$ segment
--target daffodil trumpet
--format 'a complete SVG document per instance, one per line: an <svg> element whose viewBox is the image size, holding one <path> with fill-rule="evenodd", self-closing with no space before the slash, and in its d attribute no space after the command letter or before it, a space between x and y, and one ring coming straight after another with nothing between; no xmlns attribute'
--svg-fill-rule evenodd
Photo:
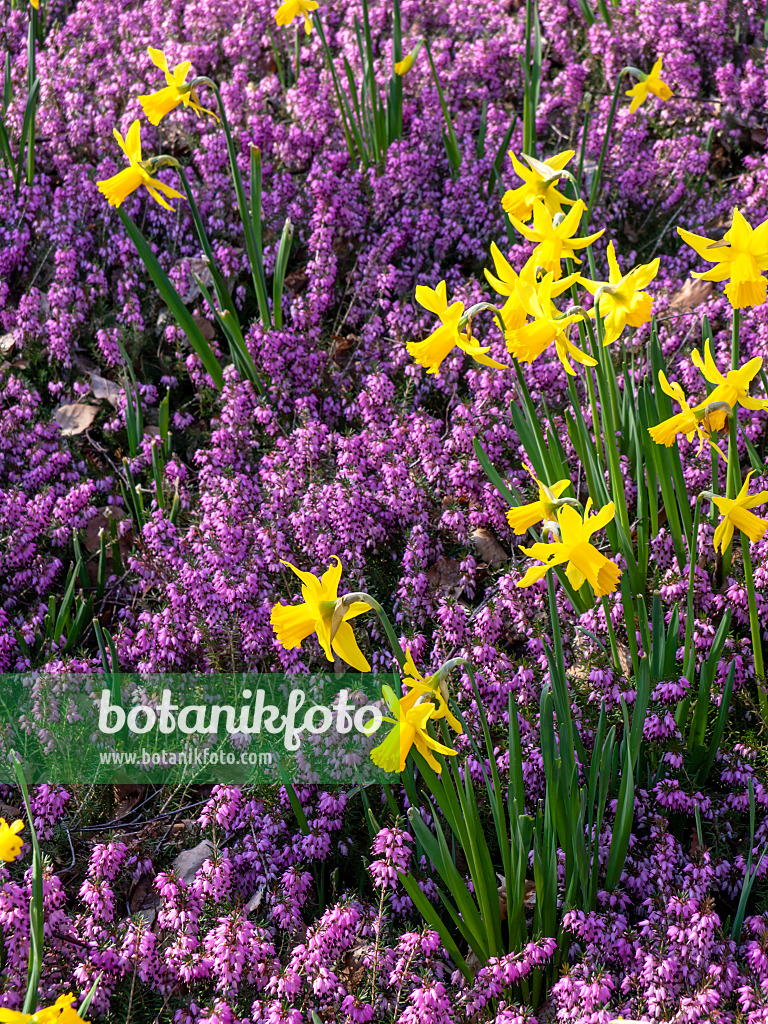
<svg viewBox="0 0 768 1024"><path fill-rule="evenodd" d="M368 605L377 615L387 635L391 648L401 670L405 668L407 660L393 627L386 613L378 601L368 594L360 592L346 594L338 598L331 618L330 629L330 636L333 640L347 612L354 604L361 602Z"/></svg>

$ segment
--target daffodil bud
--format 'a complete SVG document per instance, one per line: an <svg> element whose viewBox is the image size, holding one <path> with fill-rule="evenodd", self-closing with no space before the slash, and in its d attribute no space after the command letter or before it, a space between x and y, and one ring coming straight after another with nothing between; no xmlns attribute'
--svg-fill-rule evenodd
<svg viewBox="0 0 768 1024"><path fill-rule="evenodd" d="M419 40L413 50L402 59L394 64L394 70L397 75L401 77L405 76L411 69L424 40Z"/></svg>

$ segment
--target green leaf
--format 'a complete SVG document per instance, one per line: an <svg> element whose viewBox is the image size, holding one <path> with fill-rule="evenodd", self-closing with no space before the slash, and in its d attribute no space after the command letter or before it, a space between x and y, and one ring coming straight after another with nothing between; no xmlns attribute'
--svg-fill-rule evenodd
<svg viewBox="0 0 768 1024"><path fill-rule="evenodd" d="M123 209L118 209L118 214L137 250L154 284L195 352L201 360L205 369L219 391L223 386L223 375L221 367L200 329L183 303L179 295L131 217Z"/></svg>

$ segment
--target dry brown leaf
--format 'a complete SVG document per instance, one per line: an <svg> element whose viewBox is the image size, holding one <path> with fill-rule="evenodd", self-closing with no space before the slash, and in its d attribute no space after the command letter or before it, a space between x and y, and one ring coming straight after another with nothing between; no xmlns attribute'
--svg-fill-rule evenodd
<svg viewBox="0 0 768 1024"><path fill-rule="evenodd" d="M103 377L95 372L90 374L92 392L95 398L106 400L116 409L120 407L122 398L124 393L122 388L114 382Z"/></svg>
<svg viewBox="0 0 768 1024"><path fill-rule="evenodd" d="M100 550L100 532L104 530L109 546L110 534L109 524L110 518L118 522L126 518L124 510L116 505L98 509L97 514L90 519L86 525L85 544L88 551L92 553ZM132 545L132 534L130 529L125 535L119 538L121 556L126 555Z"/></svg>
<svg viewBox="0 0 768 1024"><path fill-rule="evenodd" d="M692 310L709 299L713 290L713 282L689 278L678 291L673 294L670 300L670 308L674 308L684 312Z"/></svg>
<svg viewBox="0 0 768 1024"><path fill-rule="evenodd" d="M432 567L428 569L426 573L429 585L432 590L439 590L451 597L459 597L463 591L464 586L461 580L460 565L458 560L441 556Z"/></svg>
<svg viewBox="0 0 768 1024"><path fill-rule="evenodd" d="M78 403L62 405L53 413L53 420L60 425L62 436L73 436L81 434L91 426L99 410L98 406Z"/></svg>
<svg viewBox="0 0 768 1024"><path fill-rule="evenodd" d="M193 318L206 340L210 342L215 338L216 333L214 325L205 317L196 314Z"/></svg>
<svg viewBox="0 0 768 1024"><path fill-rule="evenodd" d="M15 341L13 333L8 333L0 336L0 355L5 356L9 354L14 347Z"/></svg>
<svg viewBox="0 0 768 1024"><path fill-rule="evenodd" d="M113 785L113 794L116 806L114 813L114 819L119 820L128 814L139 802L144 794L144 787L138 784L131 783Z"/></svg>
<svg viewBox="0 0 768 1024"><path fill-rule="evenodd" d="M173 862L172 867L175 875L188 883L192 881L205 860L213 856L214 848L208 840L203 840L193 848L181 851Z"/></svg>
<svg viewBox="0 0 768 1024"><path fill-rule="evenodd" d="M482 561L492 568L505 564L510 557L501 545L492 531L484 527L478 527L471 533L471 538Z"/></svg>

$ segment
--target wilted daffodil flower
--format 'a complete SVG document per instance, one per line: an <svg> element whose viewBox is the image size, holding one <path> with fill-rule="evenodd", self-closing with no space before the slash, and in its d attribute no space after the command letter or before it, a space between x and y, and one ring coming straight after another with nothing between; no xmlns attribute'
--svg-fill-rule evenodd
<svg viewBox="0 0 768 1024"><path fill-rule="evenodd" d="M423 677L416 667L409 649L407 649L405 663L403 667L403 680L409 691L401 701L400 706L404 713L408 711L425 698L430 698L435 701L433 718L445 718L450 727L458 734L462 734L463 730L460 723L449 709L447 701L448 697L447 689L443 681L447 667L452 667L453 663L449 663L436 673L427 678Z"/></svg>
<svg viewBox="0 0 768 1024"><path fill-rule="evenodd" d="M300 646L305 638L315 633L328 660L334 662L333 651L353 668L362 672L370 672L370 665L360 650L351 627L347 620L369 611L371 606L363 602L354 602L346 610L336 632L332 635L332 622L338 599L338 589L342 568L340 560L334 555L331 564L320 580L310 572L303 572L286 561L282 560L301 580L304 603L297 605L277 605L273 607L270 620L279 642L287 650Z"/></svg>
<svg viewBox="0 0 768 1024"><path fill-rule="evenodd" d="M511 216L523 222L530 220L536 202L542 202L552 217L562 211L563 204L571 206L575 203L558 192L556 187L561 177L560 173L573 156L575 151L568 150L549 158L542 162L532 157L522 154L523 159L528 164L527 168L518 158L511 149L508 153L518 177L523 179L523 185L505 192L502 198L502 207Z"/></svg>
<svg viewBox="0 0 768 1024"><path fill-rule="evenodd" d="M576 250L584 248L595 241L604 233L604 229L583 238L573 237L578 229L586 205L579 199L564 218L555 224L552 215L543 202L536 203L533 210L533 225L529 227L516 217L510 215L510 220L516 229L526 238L537 243L532 256L538 266L551 273L556 281L561 277L561 259L570 258L578 263L582 262L575 254Z"/></svg>
<svg viewBox="0 0 768 1024"><path fill-rule="evenodd" d="M71 992L67 994L59 996L53 1005L39 1009L33 1015L0 1007L0 1024L27 1024L34 1020L35 1024L90 1024L81 1018L73 1005L75 998Z"/></svg>
<svg viewBox="0 0 768 1024"><path fill-rule="evenodd" d="M437 374L442 363L454 347L458 347L479 363L496 368L505 369L504 365L484 355L489 351L489 346L482 347L472 343L468 335L460 330L460 322L464 314L464 304L458 300L448 306L446 282L442 281L435 290L425 286L417 286L415 294L417 301L426 309L440 318L441 325L423 341L407 343L407 350L418 364L425 367L430 374Z"/></svg>
<svg viewBox="0 0 768 1024"><path fill-rule="evenodd" d="M562 316L551 301L551 294L553 283L551 274L547 274L536 287L519 278L517 285L517 292L521 303L527 314L534 320L519 329L506 332L507 348L520 361L533 363L554 341L558 357L567 373L573 376L575 372L571 364L571 358L583 365L596 366L596 360L579 349L570 341L567 330L571 324L584 318L581 313Z"/></svg>
<svg viewBox="0 0 768 1024"><path fill-rule="evenodd" d="M491 252L497 277L486 268L484 272L489 283L499 295L507 298L501 309L504 331L517 330L525 324L527 313L517 293L517 281L523 280L533 287L536 283L538 269L534 258L529 259L519 276L495 244L491 243ZM551 299L557 297L569 288L579 278L579 274L573 274L552 283L550 294Z"/></svg>
<svg viewBox="0 0 768 1024"><path fill-rule="evenodd" d="M668 85L660 79L663 58L659 58L654 64L650 73L642 80L630 89L626 91L626 95L632 98L629 113L633 113L643 104L651 93L665 102L672 96L672 91Z"/></svg>
<svg viewBox="0 0 768 1024"><path fill-rule="evenodd" d="M178 64L170 72L164 52L149 46L148 53L153 64L165 74L167 86L155 93L139 96L140 103L149 121L154 125L158 125L164 116L173 110L180 104L190 107L198 114L208 114L218 120L217 114L200 105L194 87L184 83L191 68L191 61L185 61Z"/></svg>
<svg viewBox="0 0 768 1024"><path fill-rule="evenodd" d="M524 466L538 487L538 501L525 504L509 510L506 515L508 523L517 535L524 535L528 529L538 523L552 520L556 510L566 504L576 504L574 499L561 499L561 495L571 484L570 478L558 481L549 487L538 480L530 467Z"/></svg>
<svg viewBox="0 0 768 1024"><path fill-rule="evenodd" d="M697 411L715 402L723 402L733 408L738 404L749 410L760 410L768 408L768 399L758 399L749 396L749 387L751 382L761 369L763 360L757 355L738 369L731 369L725 377L717 367L712 357L709 339L705 346L705 356L703 362L699 351L693 350L692 357L694 364L702 373L708 382L716 386L705 401L696 407Z"/></svg>
<svg viewBox="0 0 768 1024"><path fill-rule="evenodd" d="M726 233L721 241L714 241L678 227L677 231L681 238L696 251L699 256L708 262L716 264L710 271L692 273L695 278L718 282L729 279L730 283L725 288L725 293L732 307L738 309L763 304L766 299L767 284L762 272L768 269L768 220L753 229L738 209L734 208L731 228Z"/></svg>
<svg viewBox="0 0 768 1024"><path fill-rule="evenodd" d="M23 845L23 840L17 835L24 827L22 820L17 819L9 826L4 818L0 818L0 860L8 862L16 860L20 853Z"/></svg>
<svg viewBox="0 0 768 1024"><path fill-rule="evenodd" d="M517 583L517 587L527 587L542 579L551 568L567 563L566 574L568 580L577 591L587 579L597 596L604 596L615 591L621 574L619 567L603 555L589 542L592 534L614 519L615 507L612 502L605 506L595 515L589 516L592 503L589 498L583 517L572 507L564 506L556 511L560 540L554 543L536 543L529 548L521 547L520 551L544 564L529 568L522 580Z"/></svg>
<svg viewBox="0 0 768 1024"><path fill-rule="evenodd" d="M285 26L289 24L297 17L303 16L304 22L305 34L309 35L312 28L312 23L309 16L310 12L318 9L319 4L314 0L286 0L277 10L275 16L276 21L279 26Z"/></svg>
<svg viewBox="0 0 768 1024"><path fill-rule="evenodd" d="M161 193L166 196L174 198L185 198L183 194L177 191L155 178L153 174L159 162L176 163L170 158L158 158L142 161L140 134L140 122L136 119L131 125L124 140L116 128L113 132L115 139L129 160L129 166L111 178L97 182L100 191L112 206L119 207L126 197L143 185L160 205L169 210L173 209L162 197Z"/></svg>
<svg viewBox="0 0 768 1024"><path fill-rule="evenodd" d="M395 726L383 742L371 751L371 760L383 770L389 772L400 772L404 770L408 754L414 745L435 773L440 773L441 767L435 758L433 752L437 752L446 755L456 755L455 751L432 738L427 731L427 723L431 717L439 717L436 706L428 701L413 705L409 694L398 700L393 690L387 685L382 688L387 703L395 718L383 718Z"/></svg>
<svg viewBox="0 0 768 1024"><path fill-rule="evenodd" d="M638 266L622 277L616 258L614 246L612 242L606 247L609 267L609 282L593 282L580 277L579 281L593 297L600 290L597 302L600 314L603 319L605 331L603 345L609 345L616 341L628 323L631 327L638 327L651 321L653 299L642 291L657 275L660 262L659 258L654 259L650 264ZM589 315L596 316L593 309Z"/></svg>
<svg viewBox="0 0 768 1024"><path fill-rule="evenodd" d="M694 409L688 405L684 391L678 382L669 383L663 371L659 371L660 389L680 405L681 411L649 429L649 434L656 444L661 444L670 447L676 442L678 434L685 434L689 443L697 433L700 439L698 454L700 454L706 440L725 458L723 454L711 440L711 434L724 428L731 407L724 402L712 403L710 397L705 404Z"/></svg>
<svg viewBox="0 0 768 1024"><path fill-rule="evenodd" d="M768 521L757 516L748 510L768 502L768 490L763 490L753 495L748 494L749 481L754 471L750 471L739 493L734 500L705 492L706 496L714 503L723 516L714 533L714 549L724 554L731 544L735 527L740 530L753 542L760 541L768 529Z"/></svg>

